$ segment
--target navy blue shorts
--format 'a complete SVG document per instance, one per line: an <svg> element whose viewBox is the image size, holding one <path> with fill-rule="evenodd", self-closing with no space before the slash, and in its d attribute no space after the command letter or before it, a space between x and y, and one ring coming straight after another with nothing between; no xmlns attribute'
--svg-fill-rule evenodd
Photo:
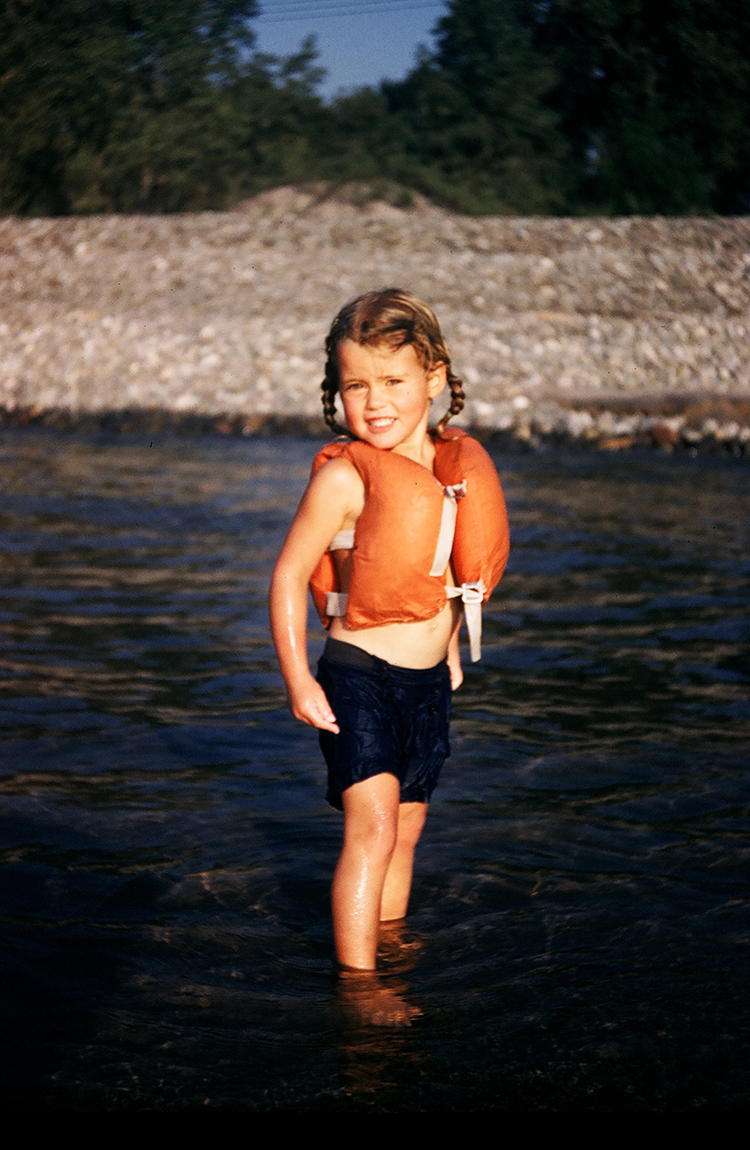
<svg viewBox="0 0 750 1150"><path fill-rule="evenodd" d="M427 670L415 670L392 665L352 645L329 639L319 664L317 677L335 714L340 734L320 730L320 745L328 767L327 801L339 810L343 808L341 795L350 786L382 773L394 774L400 785L400 802L429 802L445 758L450 755L449 732L451 697L450 675L446 660Z"/></svg>

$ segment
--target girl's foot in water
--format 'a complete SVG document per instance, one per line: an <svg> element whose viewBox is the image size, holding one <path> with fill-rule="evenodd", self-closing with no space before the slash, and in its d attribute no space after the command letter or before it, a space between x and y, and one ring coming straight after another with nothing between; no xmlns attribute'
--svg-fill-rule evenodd
<svg viewBox="0 0 750 1150"><path fill-rule="evenodd" d="M402 994L407 989L404 983L383 980L376 972L340 968L336 993L337 1002L348 1021L361 1025L400 1028L411 1026L413 1019L423 1015L421 1009L408 1003Z"/></svg>
<svg viewBox="0 0 750 1150"><path fill-rule="evenodd" d="M392 973L404 973L415 966L425 945L424 941L409 930L405 918L380 922L378 949L378 965L382 965Z"/></svg>

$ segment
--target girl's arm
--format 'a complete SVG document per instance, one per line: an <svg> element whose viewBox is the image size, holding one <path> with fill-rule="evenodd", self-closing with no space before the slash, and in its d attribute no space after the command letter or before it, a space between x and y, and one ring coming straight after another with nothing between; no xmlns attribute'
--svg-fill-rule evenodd
<svg viewBox="0 0 750 1150"><path fill-rule="evenodd" d="M325 464L312 479L298 510L274 570L270 592L270 608L272 633L287 690L290 708L295 717L316 728L338 733L339 729L325 694L309 670L306 645L308 584L314 569L336 533L359 514L364 496L362 482L354 467L347 460L335 459Z"/></svg>

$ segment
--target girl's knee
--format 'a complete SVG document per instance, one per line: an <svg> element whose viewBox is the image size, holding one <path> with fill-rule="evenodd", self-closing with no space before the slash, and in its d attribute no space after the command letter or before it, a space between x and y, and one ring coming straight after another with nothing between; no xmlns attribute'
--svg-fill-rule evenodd
<svg viewBox="0 0 750 1150"><path fill-rule="evenodd" d="M344 795L345 820L344 835L345 846L353 847L364 852L373 859L389 859L397 843L399 820L398 793L398 781L390 776L378 776L377 781L371 780L354 787ZM389 795L389 783L395 784L395 794Z"/></svg>
<svg viewBox="0 0 750 1150"><path fill-rule="evenodd" d="M370 815L370 817L361 817L347 818L345 825L345 845L355 847L374 859L388 859L394 851L398 837L398 825L396 817Z"/></svg>
<svg viewBox="0 0 750 1150"><path fill-rule="evenodd" d="M397 839L399 846L416 846L424 826L427 812L427 804L421 803L404 803L399 807L398 830Z"/></svg>

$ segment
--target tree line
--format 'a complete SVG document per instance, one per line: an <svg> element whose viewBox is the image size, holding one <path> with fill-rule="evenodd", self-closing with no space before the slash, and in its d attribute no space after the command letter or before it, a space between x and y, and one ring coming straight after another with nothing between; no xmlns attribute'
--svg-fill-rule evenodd
<svg viewBox="0 0 750 1150"><path fill-rule="evenodd" d="M413 189L459 211L472 213L563 214L729 214L750 212L750 4L745 0L450 0L432 43L405 78L323 102L314 44L306 41L295 55L281 59L257 53L253 31L257 0L5 0L0 11L0 212L32 215L220 209L270 186L315 180L388 184L406 198Z"/></svg>

